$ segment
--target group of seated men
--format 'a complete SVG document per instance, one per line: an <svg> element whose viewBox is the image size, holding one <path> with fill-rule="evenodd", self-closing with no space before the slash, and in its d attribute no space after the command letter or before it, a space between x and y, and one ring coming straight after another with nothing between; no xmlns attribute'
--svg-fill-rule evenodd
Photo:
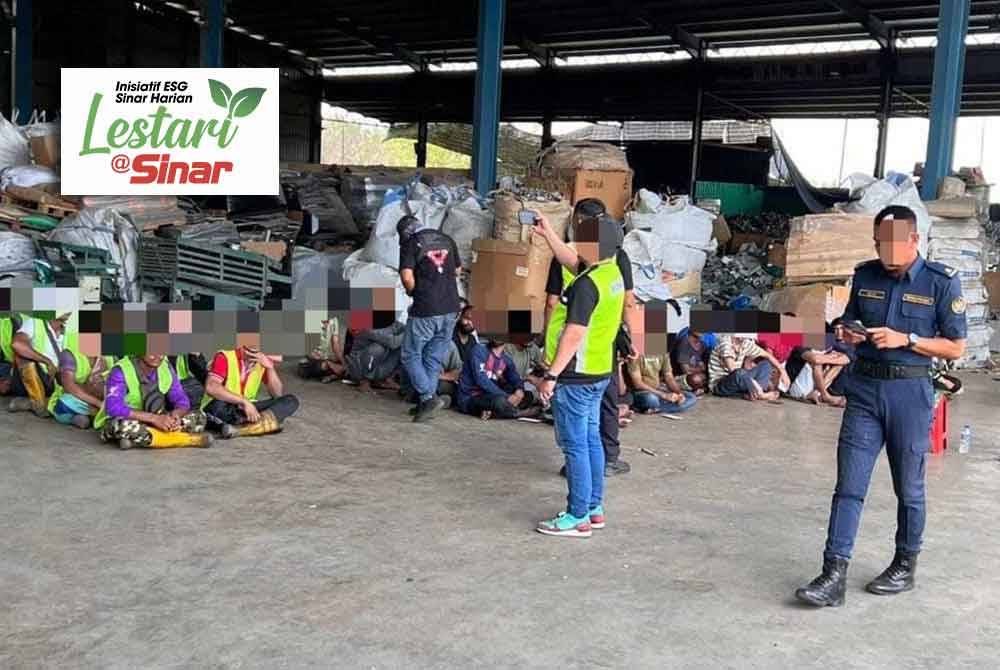
<svg viewBox="0 0 1000 670"><path fill-rule="evenodd" d="M65 313L48 320L26 315L0 317L0 394L12 396L8 409L13 412L29 411L81 429L95 428L104 442L116 443L121 449L140 448L203 447L212 445L214 433L225 439L279 432L285 420L299 409L297 397L283 393L283 383L275 364L282 358L265 354L249 344L216 353L209 364L197 353L169 357L156 354L123 357L89 356L82 353L71 313ZM268 390L269 399L257 399L261 388Z"/></svg>

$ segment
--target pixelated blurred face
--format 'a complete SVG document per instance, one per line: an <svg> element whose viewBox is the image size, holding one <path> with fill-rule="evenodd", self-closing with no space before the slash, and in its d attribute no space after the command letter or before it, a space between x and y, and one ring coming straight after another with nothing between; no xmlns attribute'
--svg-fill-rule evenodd
<svg viewBox="0 0 1000 670"><path fill-rule="evenodd" d="M919 234L915 231L915 222L903 219L885 219L878 224L875 233L875 247L881 261L887 272L894 276L901 276L917 257L918 251Z"/></svg>
<svg viewBox="0 0 1000 670"><path fill-rule="evenodd" d="M162 363L163 359L163 355L155 354L148 354L141 357L142 361L151 368L157 368Z"/></svg>
<svg viewBox="0 0 1000 670"><path fill-rule="evenodd" d="M589 264L593 264L601 260L613 257L621 244L621 234L612 220L605 217L584 217L577 215L575 219L575 246L578 254Z"/></svg>
<svg viewBox="0 0 1000 670"><path fill-rule="evenodd" d="M237 348L244 350L259 351L260 347L260 337L259 333L237 333Z"/></svg>

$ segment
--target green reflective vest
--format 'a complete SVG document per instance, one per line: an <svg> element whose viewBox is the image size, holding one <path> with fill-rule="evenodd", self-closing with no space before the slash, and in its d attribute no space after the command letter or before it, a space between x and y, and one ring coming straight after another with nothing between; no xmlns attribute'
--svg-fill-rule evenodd
<svg viewBox="0 0 1000 670"><path fill-rule="evenodd" d="M183 381L192 376L188 367L187 355L183 354L176 355L175 364L175 370L180 381Z"/></svg>
<svg viewBox="0 0 1000 670"><path fill-rule="evenodd" d="M265 370L262 365L256 365L250 373L245 386L245 390L241 391L240 384L240 369L235 350L222 351L227 361L227 377L225 381L225 389L236 395L241 396L252 402L256 401ZM201 409L203 410L215 399L206 392L201 400Z"/></svg>
<svg viewBox="0 0 1000 670"><path fill-rule="evenodd" d="M576 277L563 267L563 297L567 294L571 286L585 276L591 279L598 291L598 303L592 314L584 338L576 355L573 371L582 374L597 376L610 375L614 370L615 360L614 343L620 328L625 298L624 280L614 258L592 265ZM545 360L550 363L554 360L565 325L568 313L566 304L561 299L552 312L545 337Z"/></svg>
<svg viewBox="0 0 1000 670"><path fill-rule="evenodd" d="M13 319L10 317L0 317L0 354L6 362L13 363L14 359L14 355L12 345L14 332L13 325Z"/></svg>
<svg viewBox="0 0 1000 670"><path fill-rule="evenodd" d="M130 357L124 357L116 363L114 367L120 368L123 372L126 384L126 405L133 410L141 411L143 406L142 388L135 365ZM173 373L165 357L156 371L157 375L157 385L160 392L166 395L172 385ZM101 429L108 419L104 402L94 420L94 429Z"/></svg>
<svg viewBox="0 0 1000 670"><path fill-rule="evenodd" d="M75 375L74 379L76 383L82 385L86 383L90 376L92 366L89 357L82 354L75 348L65 347L73 355L76 365ZM61 385L59 377L54 382L54 390L52 395L49 400L48 407L49 412L54 414L56 405L61 397L65 394L65 390ZM103 356L107 369L104 374L105 379L114 363L113 356Z"/></svg>

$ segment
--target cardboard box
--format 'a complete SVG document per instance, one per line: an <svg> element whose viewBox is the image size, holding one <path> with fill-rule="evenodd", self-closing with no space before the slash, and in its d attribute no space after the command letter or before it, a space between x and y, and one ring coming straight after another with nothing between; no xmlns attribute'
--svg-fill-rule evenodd
<svg viewBox="0 0 1000 670"><path fill-rule="evenodd" d="M985 272L983 275L983 282L987 290L990 308L994 312L1000 312L1000 272Z"/></svg>
<svg viewBox="0 0 1000 670"><path fill-rule="evenodd" d="M873 220L870 214L825 213L800 217L792 220L790 234L786 246L785 278L789 286L823 282L839 282L852 277L856 266L863 262L876 258L873 239Z"/></svg>
<svg viewBox="0 0 1000 670"><path fill-rule="evenodd" d="M670 290L672 298L693 297L701 298L702 278L701 272L688 272L677 278L666 283Z"/></svg>
<svg viewBox="0 0 1000 670"><path fill-rule="evenodd" d="M277 262L281 262L284 258L287 252L287 246L286 242L280 241L273 241L269 242L259 241L249 241L241 243L242 250L263 255Z"/></svg>
<svg viewBox="0 0 1000 670"><path fill-rule="evenodd" d="M774 291L765 295L762 299L760 310L777 313L791 313L801 318L822 318L825 322L829 322L843 314L850 296L850 287L842 285L822 283L810 285L790 287Z"/></svg>
<svg viewBox="0 0 1000 670"><path fill-rule="evenodd" d="M542 175L530 176L524 181L528 187L561 193L574 206L580 201L587 198L596 198L601 200L605 205L609 214L619 220L623 220L626 208L632 197L632 185L633 175L632 171L615 171L556 169L544 169Z"/></svg>
<svg viewBox="0 0 1000 670"><path fill-rule="evenodd" d="M54 170L58 171L60 159L60 135L57 133L50 134L31 138L30 143L31 151L36 163Z"/></svg>
<svg viewBox="0 0 1000 670"><path fill-rule="evenodd" d="M768 265L780 268L786 267L787 251L785 244L774 242L769 245L768 250L767 261Z"/></svg>
<svg viewBox="0 0 1000 670"><path fill-rule="evenodd" d="M544 288L551 259L551 253L546 257L537 251L537 247L529 243L499 240L482 239L473 241L473 256L470 280L469 299L476 308L489 311L541 309L545 301Z"/></svg>
<svg viewBox="0 0 1000 670"><path fill-rule="evenodd" d="M720 246L726 246L731 240L733 235L724 216L719 214L713 222L713 236L718 242Z"/></svg>

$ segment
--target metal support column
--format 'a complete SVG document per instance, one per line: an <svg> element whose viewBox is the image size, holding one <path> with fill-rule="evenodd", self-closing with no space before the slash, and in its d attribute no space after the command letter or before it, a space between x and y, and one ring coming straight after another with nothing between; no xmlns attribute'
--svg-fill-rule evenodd
<svg viewBox="0 0 1000 670"><path fill-rule="evenodd" d="M321 67L316 66L310 88L313 96L311 103L311 112L309 126L309 142L308 159L310 163L322 163L322 107L325 87Z"/></svg>
<svg viewBox="0 0 1000 670"><path fill-rule="evenodd" d="M21 124L27 123L33 109L33 29L32 0L15 0L14 7L13 50L12 102L13 108L11 113L17 112L18 116L15 121Z"/></svg>
<svg viewBox="0 0 1000 670"><path fill-rule="evenodd" d="M201 36L201 67L224 67L223 37L225 28L224 7L224 0L202 0L202 18L203 22Z"/></svg>
<svg viewBox="0 0 1000 670"><path fill-rule="evenodd" d="M421 117L417 125L417 140L414 147L416 155L416 164L418 168L427 168L428 136L429 125L425 117Z"/></svg>
<svg viewBox="0 0 1000 670"><path fill-rule="evenodd" d="M543 149L551 146L554 142L554 138L552 132L552 126L553 120L550 115L546 115L543 119L542 124L542 133L541 146Z"/></svg>
<svg viewBox="0 0 1000 670"><path fill-rule="evenodd" d="M698 57L695 70L698 81L695 93L695 112L692 125L692 139L689 197L693 205L696 198L696 188L699 171L702 139L703 119L704 85L704 67L705 51L703 46L698 49Z"/></svg>
<svg viewBox="0 0 1000 670"><path fill-rule="evenodd" d="M493 190L497 180L497 163L501 90L501 60L503 48L506 0L479 0L479 17L477 41L477 64L475 97L473 119L473 148L472 165L476 188L481 194Z"/></svg>
<svg viewBox="0 0 1000 670"><path fill-rule="evenodd" d="M921 194L924 200L936 199L940 180L951 172L954 153L954 143L957 120L960 110L964 71L965 41L969 23L970 0L949 0L940 4L937 38L938 42L935 53L927 158L921 183Z"/></svg>
<svg viewBox="0 0 1000 670"><path fill-rule="evenodd" d="M889 42L883 53L882 64L882 87L878 119L878 129L874 176L879 179L884 178L887 152L887 145L889 124L892 114L893 94L896 69L895 31L890 31Z"/></svg>

